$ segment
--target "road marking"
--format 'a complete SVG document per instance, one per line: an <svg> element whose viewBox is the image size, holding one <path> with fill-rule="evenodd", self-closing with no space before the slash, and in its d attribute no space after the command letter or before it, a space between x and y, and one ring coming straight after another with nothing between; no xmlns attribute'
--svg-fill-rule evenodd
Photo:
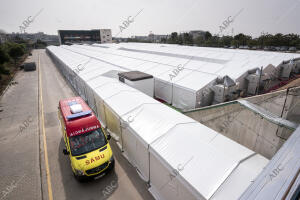
<svg viewBox="0 0 300 200"><path fill-rule="evenodd" d="M40 70L40 54L38 54L38 62L39 80L40 95L41 109L41 116L42 124L43 140L44 152L45 160L46 172L47 180L48 190L48 194L49 200L53 200L52 190L51 179L49 167L48 156L47 147L46 138L44 122L44 112L43 105L42 88L42 78Z"/></svg>

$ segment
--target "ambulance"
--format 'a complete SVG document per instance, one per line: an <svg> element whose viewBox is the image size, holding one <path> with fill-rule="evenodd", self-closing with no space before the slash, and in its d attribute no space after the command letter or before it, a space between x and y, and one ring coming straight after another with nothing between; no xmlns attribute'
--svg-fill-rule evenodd
<svg viewBox="0 0 300 200"><path fill-rule="evenodd" d="M58 114L63 134L65 145L65 149L63 149L63 153L69 156L73 173L76 179L80 181L87 179L87 177L98 177L103 175L114 168L114 157L109 143L110 137L103 128L95 115L81 97L74 97L59 101Z"/></svg>

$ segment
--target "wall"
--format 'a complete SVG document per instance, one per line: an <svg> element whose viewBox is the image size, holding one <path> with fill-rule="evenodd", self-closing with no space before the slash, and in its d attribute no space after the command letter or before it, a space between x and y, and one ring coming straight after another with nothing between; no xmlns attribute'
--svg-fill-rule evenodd
<svg viewBox="0 0 300 200"><path fill-rule="evenodd" d="M186 112L184 114L209 127L229 138L270 159L278 150L295 129L288 127L282 127L243 106L237 101L233 101L231 102L215 105ZM299 96L295 96L300 92L300 87L295 89L290 89L288 95L286 90L278 92L253 97L244 99L267 110L280 117L283 109L282 116L292 120L295 122L299 123L300 117L300 105Z"/></svg>
<svg viewBox="0 0 300 200"><path fill-rule="evenodd" d="M244 99L246 100L263 108L264 108L269 111L278 116L280 116L285 119L298 123L300 123L300 87L296 87L288 89L287 89L262 95L260 95Z"/></svg>

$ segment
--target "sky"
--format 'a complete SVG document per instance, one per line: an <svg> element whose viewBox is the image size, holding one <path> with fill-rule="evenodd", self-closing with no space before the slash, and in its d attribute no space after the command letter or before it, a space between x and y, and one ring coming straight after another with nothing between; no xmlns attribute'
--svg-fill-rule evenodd
<svg viewBox="0 0 300 200"><path fill-rule="evenodd" d="M150 33L157 34L169 34L172 32L186 32L192 30L200 30L209 31L213 34L217 34L222 30L221 35L234 35L242 33L256 37L262 34L289 33L300 34L300 0L194 0L90 0L50 0L46 1L42 0L0 0L0 28L8 33L15 32L20 32L20 25L29 33L42 32L49 34L57 34L57 30L80 29L98 29L105 28L112 29L112 36L125 37L147 35ZM22 25L24 21L27 21L27 26Z"/></svg>

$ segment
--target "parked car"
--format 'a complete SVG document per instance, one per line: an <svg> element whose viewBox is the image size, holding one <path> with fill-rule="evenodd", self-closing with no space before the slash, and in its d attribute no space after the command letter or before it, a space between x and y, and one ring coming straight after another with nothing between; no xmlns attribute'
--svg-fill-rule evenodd
<svg viewBox="0 0 300 200"><path fill-rule="evenodd" d="M36 70L36 66L35 62L27 62L29 63L24 63L24 71L32 71Z"/></svg>
<svg viewBox="0 0 300 200"><path fill-rule="evenodd" d="M291 52L296 52L297 51L296 47L291 47L287 50Z"/></svg>
<svg viewBox="0 0 300 200"><path fill-rule="evenodd" d="M283 47L280 47L280 51L287 51L288 49L289 48L285 46L281 46Z"/></svg>

